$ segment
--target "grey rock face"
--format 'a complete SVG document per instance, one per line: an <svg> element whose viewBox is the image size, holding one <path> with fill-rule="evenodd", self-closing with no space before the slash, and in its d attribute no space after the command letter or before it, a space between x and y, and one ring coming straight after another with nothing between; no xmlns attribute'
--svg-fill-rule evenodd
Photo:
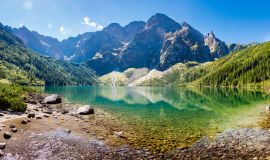
<svg viewBox="0 0 270 160"><path fill-rule="evenodd" d="M212 31L206 35L205 38L205 43L209 48L213 57L215 58L219 58L229 53L229 51L228 46L224 43L226 42L223 42L217 38L215 36L213 32Z"/></svg>
<svg viewBox="0 0 270 160"><path fill-rule="evenodd" d="M175 64L179 62L184 62L193 61L202 62L209 61L213 59L210 53L210 51L208 47L204 44L204 36L198 31L193 28L188 24L184 22L181 29L173 33L168 33L166 36L162 47L160 59L160 67L162 70L166 69Z"/></svg>

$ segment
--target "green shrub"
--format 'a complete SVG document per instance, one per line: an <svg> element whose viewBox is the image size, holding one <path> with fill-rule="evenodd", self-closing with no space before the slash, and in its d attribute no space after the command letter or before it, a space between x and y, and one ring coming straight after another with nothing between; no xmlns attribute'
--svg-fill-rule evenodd
<svg viewBox="0 0 270 160"><path fill-rule="evenodd" d="M26 92L32 91L32 89L31 88L23 87L16 85L0 84L0 110L6 110L10 109L13 111L25 111L27 106L25 102L24 103L24 98L26 94Z"/></svg>

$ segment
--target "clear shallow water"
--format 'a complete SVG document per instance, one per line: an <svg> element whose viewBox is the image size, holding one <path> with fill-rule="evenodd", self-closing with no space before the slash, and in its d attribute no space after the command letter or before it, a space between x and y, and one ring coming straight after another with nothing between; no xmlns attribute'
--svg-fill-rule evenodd
<svg viewBox="0 0 270 160"><path fill-rule="evenodd" d="M129 132L131 136L130 143L135 146L142 146L161 151L166 151L175 148L183 147L192 143L204 136L213 136L217 133L229 128L247 127L254 125L264 110L264 106L270 102L270 98L258 91L252 91L225 89L214 89L206 88L202 89L192 88L177 88L155 87L46 87L41 89L47 93L56 93L63 96L72 102L86 104L90 104L100 108L110 113L123 123L129 127Z"/></svg>

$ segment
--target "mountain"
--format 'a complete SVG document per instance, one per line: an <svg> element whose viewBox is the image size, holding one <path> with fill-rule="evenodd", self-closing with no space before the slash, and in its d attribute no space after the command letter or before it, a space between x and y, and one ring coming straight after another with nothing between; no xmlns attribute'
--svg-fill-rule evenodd
<svg viewBox="0 0 270 160"><path fill-rule="evenodd" d="M64 56L61 50L60 50L56 47L59 43L59 41L57 39L47 36L40 35L40 34L34 31L31 31L29 30L24 26L17 29L17 28L6 27L6 30L10 31L8 32L10 33L17 37L21 39L25 45L26 46L34 51L35 51L43 55L48 56L54 57L57 59L63 59L63 55Z"/></svg>
<svg viewBox="0 0 270 160"><path fill-rule="evenodd" d="M168 17L162 14L157 14L153 16L147 21L147 22L144 28L144 30L135 35L134 39L127 46L120 54L120 66L121 70L124 70L130 68L140 68L144 67L151 68L158 68L159 64L160 51L161 49L164 37L168 32L174 32L178 29L181 28L181 25Z"/></svg>
<svg viewBox="0 0 270 160"><path fill-rule="evenodd" d="M142 30L136 34L131 41L123 43L122 46L110 54L104 54L98 58L93 58L87 61L87 64L101 75L114 71L123 71L129 68L147 68L152 69L165 70L174 65L180 62L187 63L185 62L192 61L203 62L212 61L216 58L219 58L229 53L229 50L226 44L214 36L213 32L209 35L205 36L197 30L191 27L188 23L184 22L180 24L169 17L163 14L158 13L149 19ZM123 30L120 25L113 24L108 26L112 30L104 29L109 32L120 33L116 35L123 35Z"/></svg>
<svg viewBox="0 0 270 160"><path fill-rule="evenodd" d="M250 87L254 86L265 87L269 87L270 77L270 66L269 62L270 56L270 42L266 42L266 43L254 45L242 50L234 52L219 59L215 61L211 62L202 63L192 62L184 63L179 63L162 72L153 70L142 76L125 85L134 86L138 85L155 86L220 86L235 86ZM99 80L103 82L104 78ZM102 76L106 77L107 75Z"/></svg>
<svg viewBox="0 0 270 160"><path fill-rule="evenodd" d="M200 62L204 62L213 60L214 57L211 56L209 48L204 43L204 35L202 34L198 31L185 22L182 23L182 28L173 33L167 34L167 35L163 44L161 52L160 61L160 65L162 69L166 69L175 64L179 62L195 61Z"/></svg>
<svg viewBox="0 0 270 160"><path fill-rule="evenodd" d="M204 40L206 45L208 46L210 50L212 55L214 56L212 57L218 58L222 57L230 52L228 47L225 42L222 41L217 38L216 37L212 31L206 35Z"/></svg>
<svg viewBox="0 0 270 160"><path fill-rule="evenodd" d="M143 30L144 26L145 26L145 22L141 21L134 21L123 27L119 24L117 23L113 23L109 24L105 29L104 27L104 31L113 36L117 39L123 42L128 42L132 40L136 34L137 33Z"/></svg>
<svg viewBox="0 0 270 160"><path fill-rule="evenodd" d="M55 60L54 58L42 56L26 48L21 40L9 33L7 29L2 26L0 29L0 81L10 83L16 83L24 85L86 85L90 85L96 83L96 77L93 70L91 70L88 66L81 64L77 64L61 61Z"/></svg>
<svg viewBox="0 0 270 160"><path fill-rule="evenodd" d="M33 31L29 31L25 26L18 29L14 28L9 29L12 34L20 38L28 48L40 53L40 54L53 57L57 59L79 63L85 63L91 68L95 70L100 76L111 72L112 71L123 71L129 68L144 68L155 69L163 71L178 63L185 63L189 61L206 62L222 57L227 54L232 50L236 50L242 48L242 47L227 46L224 42L220 40L211 32L205 36L185 22L180 24L171 18L163 14L157 13L148 19L147 22L139 21L135 21L123 26L117 23L111 23L101 31L93 32L89 32L60 41L51 37L41 35Z"/></svg>

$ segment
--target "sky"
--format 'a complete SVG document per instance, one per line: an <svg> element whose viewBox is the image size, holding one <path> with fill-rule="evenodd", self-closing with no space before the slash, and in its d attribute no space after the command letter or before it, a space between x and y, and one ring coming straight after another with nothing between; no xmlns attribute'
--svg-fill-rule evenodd
<svg viewBox="0 0 270 160"><path fill-rule="evenodd" d="M0 0L0 22L4 24L17 28L24 25L31 30L37 31L41 34L54 37L60 40L83 33L100 30L111 23L116 22L124 26L130 22L139 20L146 21L156 13L163 13L179 22L185 21L204 34L208 33L212 30L218 38L228 43L239 43L262 42L270 40L270 0Z"/></svg>

